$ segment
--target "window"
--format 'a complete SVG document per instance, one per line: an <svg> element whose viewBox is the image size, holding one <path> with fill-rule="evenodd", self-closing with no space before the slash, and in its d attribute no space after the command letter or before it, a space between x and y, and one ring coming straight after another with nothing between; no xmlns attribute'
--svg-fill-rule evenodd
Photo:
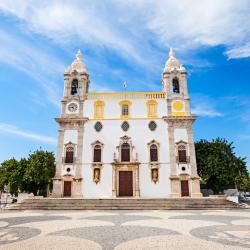
<svg viewBox="0 0 250 250"><path fill-rule="evenodd" d="M66 151L65 163L73 163L74 157L74 148L72 147L68 147L67 146Z"/></svg>
<svg viewBox="0 0 250 250"><path fill-rule="evenodd" d="M121 161L124 162L129 162L130 160L130 147L128 143L123 143L121 147Z"/></svg>
<svg viewBox="0 0 250 250"><path fill-rule="evenodd" d="M94 148L94 162L101 162L101 146L100 145L96 145Z"/></svg>
<svg viewBox="0 0 250 250"><path fill-rule="evenodd" d="M158 160L158 149L156 144L152 144L150 147L150 161L153 162L157 162Z"/></svg>
<svg viewBox="0 0 250 250"><path fill-rule="evenodd" d="M122 116L128 116L129 114L129 106L127 105L122 105Z"/></svg>
<svg viewBox="0 0 250 250"><path fill-rule="evenodd" d="M149 100L147 103L147 109L148 117L157 117L157 102L154 100Z"/></svg>
<svg viewBox="0 0 250 250"><path fill-rule="evenodd" d="M104 118L104 102L102 101L96 101L94 104L94 118L96 119L100 119Z"/></svg>
<svg viewBox="0 0 250 250"><path fill-rule="evenodd" d="M131 102L128 100L124 100L119 103L119 104L121 108L121 118L127 119L126 118L130 117L131 113Z"/></svg>
<svg viewBox="0 0 250 250"><path fill-rule="evenodd" d="M94 126L95 130L98 132L100 132L102 130L103 126L101 122L96 122Z"/></svg>
<svg viewBox="0 0 250 250"><path fill-rule="evenodd" d="M172 87L172 89L173 93L177 94L180 93L179 82L178 78L174 78L172 84L173 82Z"/></svg>
<svg viewBox="0 0 250 250"><path fill-rule="evenodd" d="M128 132L129 127L129 123L126 121L124 121L121 126L122 130L126 132L127 130Z"/></svg>
<svg viewBox="0 0 250 250"><path fill-rule="evenodd" d="M187 162L186 147L185 145L179 145L178 148L178 159L180 163L185 163Z"/></svg>
<svg viewBox="0 0 250 250"><path fill-rule="evenodd" d="M71 88L71 95L76 95L78 92L78 81L79 80L75 79L72 81Z"/></svg>
<svg viewBox="0 0 250 250"><path fill-rule="evenodd" d="M155 131L155 130L157 127L157 125L155 121L150 121L148 125L148 126L151 131Z"/></svg>

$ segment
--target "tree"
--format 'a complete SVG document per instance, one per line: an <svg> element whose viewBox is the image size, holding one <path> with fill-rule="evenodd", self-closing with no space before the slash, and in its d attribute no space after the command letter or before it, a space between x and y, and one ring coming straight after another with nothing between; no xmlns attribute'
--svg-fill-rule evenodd
<svg viewBox="0 0 250 250"><path fill-rule="evenodd" d="M8 183L6 173L7 173L6 171L6 167L4 165L0 165L0 193L3 192L5 187Z"/></svg>
<svg viewBox="0 0 250 250"><path fill-rule="evenodd" d="M198 173L201 178L203 183L205 183L207 187L213 190L216 194L221 192L227 188L231 185L235 185L239 187L243 180L248 174L245 159L240 157L235 156L233 144L224 139L218 138L210 142L206 140L201 140L195 143L196 156L197 162L197 169Z"/></svg>
<svg viewBox="0 0 250 250"><path fill-rule="evenodd" d="M12 195L16 195L18 194L20 182L22 181L22 176L20 176L19 171L19 163L16 159L12 158L12 159L7 160L2 163L2 167L1 169L3 176L2 181L3 179L3 185L9 185L9 190Z"/></svg>
<svg viewBox="0 0 250 250"><path fill-rule="evenodd" d="M38 150L33 153L29 155L27 166L24 176L24 180L26 184L26 190L33 193L34 195L38 195L37 194L46 196L47 194L47 188L49 184L51 184L53 178L55 173L55 158L53 153L41 150Z"/></svg>

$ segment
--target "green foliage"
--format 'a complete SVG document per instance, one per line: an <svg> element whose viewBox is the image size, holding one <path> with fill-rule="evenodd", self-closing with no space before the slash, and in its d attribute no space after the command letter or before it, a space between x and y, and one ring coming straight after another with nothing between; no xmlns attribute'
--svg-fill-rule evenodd
<svg viewBox="0 0 250 250"><path fill-rule="evenodd" d="M202 178L202 182L206 184L208 188L211 188L216 194L221 192L229 186L235 185L240 188L240 184L241 184L243 180L248 174L245 159L240 157L235 156L233 144L224 139L218 138L210 142L206 140L201 140L195 143L196 156L197 162L197 168L199 176Z"/></svg>
<svg viewBox="0 0 250 250"><path fill-rule="evenodd" d="M239 188L241 191L248 192L250 191L250 176L245 176L242 180L239 185Z"/></svg>
<svg viewBox="0 0 250 250"><path fill-rule="evenodd" d="M52 181L55 171L55 158L53 153L41 150L38 150L31 154L30 154L28 159L21 159L18 161L13 158L9 160L4 161L1 165L0 170L0 190L3 191L4 187L8 185L10 194L16 195L20 192L31 192L35 195L39 194L46 196L47 192L47 187Z"/></svg>
<svg viewBox="0 0 250 250"><path fill-rule="evenodd" d="M27 191L33 192L35 196L37 194L46 196L47 190L48 185L50 184L55 173L55 158L53 153L41 150L37 150L37 151L29 155L28 162L24 177L26 184Z"/></svg>

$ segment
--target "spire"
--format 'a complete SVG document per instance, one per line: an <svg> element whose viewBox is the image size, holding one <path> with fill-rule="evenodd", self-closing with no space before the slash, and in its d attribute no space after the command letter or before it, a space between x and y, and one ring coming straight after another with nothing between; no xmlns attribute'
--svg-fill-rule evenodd
<svg viewBox="0 0 250 250"><path fill-rule="evenodd" d="M173 48L171 47L169 52L169 56L170 58L174 58L175 56L175 54Z"/></svg>
<svg viewBox="0 0 250 250"><path fill-rule="evenodd" d="M169 54L169 58L166 63L165 65L164 72L169 71L169 72L174 69L181 70L185 69L184 68L180 63L175 57L175 54L173 48L170 48Z"/></svg>
<svg viewBox="0 0 250 250"><path fill-rule="evenodd" d="M76 59L78 60L82 60L82 57L80 49L79 49L76 55Z"/></svg>
<svg viewBox="0 0 250 250"><path fill-rule="evenodd" d="M71 72L76 71L80 73L87 73L86 67L82 57L81 51L79 49L78 52L76 54L76 58L72 63L70 67L65 71L67 71Z"/></svg>

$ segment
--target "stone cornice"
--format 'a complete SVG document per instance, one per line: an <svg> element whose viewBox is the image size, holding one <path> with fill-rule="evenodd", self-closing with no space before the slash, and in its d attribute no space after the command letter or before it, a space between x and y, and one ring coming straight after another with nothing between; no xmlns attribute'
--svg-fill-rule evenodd
<svg viewBox="0 0 250 250"><path fill-rule="evenodd" d="M56 122L61 126L65 126L74 127L83 126L88 120L88 118L70 117L61 117L59 118L55 118Z"/></svg>
<svg viewBox="0 0 250 250"><path fill-rule="evenodd" d="M166 121L170 126L181 127L185 127L189 125L192 125L195 120L198 117L190 115L192 116L165 116L163 117L164 121Z"/></svg>

